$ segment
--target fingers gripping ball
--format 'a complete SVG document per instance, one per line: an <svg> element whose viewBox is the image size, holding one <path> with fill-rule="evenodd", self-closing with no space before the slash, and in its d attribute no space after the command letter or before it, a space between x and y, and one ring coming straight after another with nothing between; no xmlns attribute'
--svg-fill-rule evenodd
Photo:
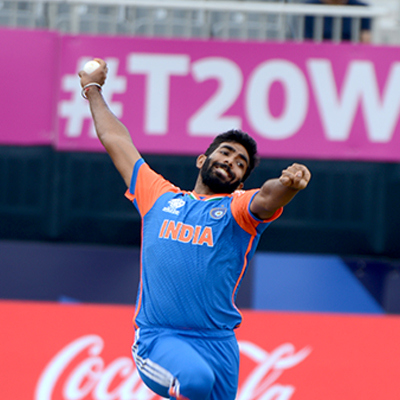
<svg viewBox="0 0 400 400"><path fill-rule="evenodd" d="M78 75L80 76L81 80L82 89L81 94L84 99L88 99L86 95L87 92L91 86L97 86L100 92L105 81L106 75L108 70L106 64L100 59L94 59L84 64L82 71L80 71Z"/></svg>
<svg viewBox="0 0 400 400"><path fill-rule="evenodd" d="M311 175L309 171L306 166L299 164L295 163L286 169L282 171L281 177L279 179L281 183L285 186L290 187L297 190L301 190L307 187L309 180L310 182Z"/></svg>
<svg viewBox="0 0 400 400"><path fill-rule="evenodd" d="M83 70L85 72L88 74L90 74L96 70L96 69L100 67L100 65L97 61L93 60L92 60L90 61L89 61L84 65Z"/></svg>

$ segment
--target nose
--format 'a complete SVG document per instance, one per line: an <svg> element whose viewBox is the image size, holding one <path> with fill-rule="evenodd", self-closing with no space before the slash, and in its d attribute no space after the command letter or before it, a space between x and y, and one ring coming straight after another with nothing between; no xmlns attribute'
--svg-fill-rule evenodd
<svg viewBox="0 0 400 400"><path fill-rule="evenodd" d="M233 158L231 157L227 157L224 161L224 163L228 165L230 167L232 167L233 163Z"/></svg>

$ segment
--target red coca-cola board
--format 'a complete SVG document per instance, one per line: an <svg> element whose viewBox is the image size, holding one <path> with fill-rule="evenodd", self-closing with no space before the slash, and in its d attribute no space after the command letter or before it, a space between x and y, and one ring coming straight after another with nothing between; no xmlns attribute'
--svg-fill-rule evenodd
<svg viewBox="0 0 400 400"><path fill-rule="evenodd" d="M400 399L400 381L398 374L400 363L400 317L261 312L245 311L242 327L237 330L241 353L240 385L237 400L341 400ZM150 400L159 399L143 386L135 370L130 353L133 336L132 320L133 308L128 306L78 305L1 301L0 306L2 325L0 332L0 400Z"/></svg>

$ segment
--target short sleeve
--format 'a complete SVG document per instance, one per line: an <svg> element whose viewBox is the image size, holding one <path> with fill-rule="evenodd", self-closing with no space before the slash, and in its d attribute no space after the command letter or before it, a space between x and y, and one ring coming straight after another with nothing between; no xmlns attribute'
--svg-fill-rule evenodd
<svg viewBox="0 0 400 400"><path fill-rule="evenodd" d="M169 192L173 192L175 193L180 192L180 189L155 172L145 163L143 159L139 159L135 164L129 189L126 191L125 196L133 202L142 217L151 209L157 199L163 194Z"/></svg>
<svg viewBox="0 0 400 400"><path fill-rule="evenodd" d="M251 190L243 191L238 191L234 192L231 204L231 208L232 214L236 221L242 229L252 235L257 235L257 227L261 224L267 224L275 220L281 215L283 211L282 207L277 210L272 217L266 220L260 220L252 213L250 209L250 205L255 195L258 193L259 189L255 189Z"/></svg>

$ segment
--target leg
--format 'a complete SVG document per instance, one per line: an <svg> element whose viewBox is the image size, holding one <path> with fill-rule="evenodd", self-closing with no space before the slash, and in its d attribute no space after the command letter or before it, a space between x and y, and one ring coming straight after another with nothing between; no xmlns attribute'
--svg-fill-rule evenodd
<svg viewBox="0 0 400 400"><path fill-rule="evenodd" d="M145 384L156 393L164 397L174 396L178 400L183 399L198 400L208 400L214 385L215 379L213 371L203 357L185 340L169 334L160 334L150 338L141 338L134 343L133 350L134 357L140 375Z"/></svg>
<svg viewBox="0 0 400 400"><path fill-rule="evenodd" d="M230 339L220 340L207 340L197 341L201 348L196 348L210 366L214 372L215 382L209 400L235 400L236 398L238 384L239 364L239 349L236 339L233 335Z"/></svg>

